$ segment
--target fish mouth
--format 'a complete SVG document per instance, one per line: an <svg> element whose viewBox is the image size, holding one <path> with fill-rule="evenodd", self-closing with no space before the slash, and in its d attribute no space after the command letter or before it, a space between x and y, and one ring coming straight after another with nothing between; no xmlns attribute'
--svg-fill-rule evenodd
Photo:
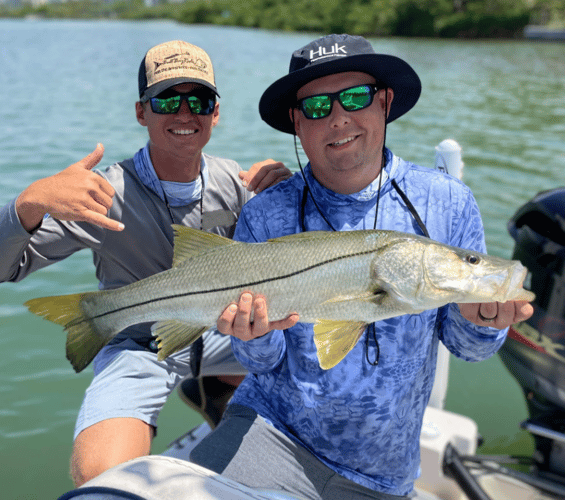
<svg viewBox="0 0 565 500"><path fill-rule="evenodd" d="M504 303L509 301L520 300L531 301L535 298L535 294L528 290L523 288L523 284L527 275L528 271L520 262L515 261L513 266L509 267L507 272L496 274L496 273L489 277L484 276L488 281L484 281L480 277L476 283L481 286L481 290L476 298L475 302L497 302ZM480 294L484 297L479 299Z"/></svg>
<svg viewBox="0 0 565 500"><path fill-rule="evenodd" d="M507 279L501 288L502 294L505 297L500 301L519 300L523 300L530 301L534 300L535 296L531 291L523 288L524 282L529 271L521 263L517 262L512 273L509 274Z"/></svg>

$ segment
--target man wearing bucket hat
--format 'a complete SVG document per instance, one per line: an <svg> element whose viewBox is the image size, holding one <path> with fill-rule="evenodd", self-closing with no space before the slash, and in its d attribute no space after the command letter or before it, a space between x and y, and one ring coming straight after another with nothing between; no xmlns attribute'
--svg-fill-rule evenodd
<svg viewBox="0 0 565 500"><path fill-rule="evenodd" d="M103 149L100 144L91 155L55 175L35 182L0 211L0 281L17 281L36 270L61 260L81 249L91 248L101 289L113 289L139 280L171 267L173 252L173 224L181 224L231 237L242 206L255 192L291 174L284 166L271 160L255 164L249 172L243 172L236 162L202 153L219 118L218 94L211 60L205 50L183 41L171 41L151 48L144 57L138 70L139 98L135 108L138 122L148 130L149 142L133 156L96 173L90 170L102 159ZM158 414L171 391L185 377L203 376L217 389L215 395L204 392L188 393L196 406L209 405L203 412L212 425L222 412L221 403L234 389L232 384L219 382L213 377L225 375L239 380L246 372L233 357L229 338L217 333L205 332L199 352L188 348L159 363L148 323L126 329L94 358L94 379L86 392L76 425L71 472L77 486L114 465L149 452Z"/></svg>
<svg viewBox="0 0 565 500"><path fill-rule="evenodd" d="M327 371L319 367L311 324L298 323L284 331L269 323L264 297L243 293L238 304L231 304L218 320L218 330L233 336L232 344L237 358L250 372L235 393L218 427L193 450L190 460L249 486L286 491L301 498L331 500L410 498L419 470L419 433L434 379L438 344L441 340L455 355L474 362L493 355L505 340L507 326L532 314L530 303L458 305L453 304L417 315L406 315L370 324L358 342L341 362ZM441 242L485 252L485 244L479 211L469 188L448 175L404 161L385 147L386 126L416 105L421 87L419 78L408 63L394 56L377 54L365 38L346 35L329 35L316 40L292 54L289 74L275 82L264 93L258 106L263 120L276 129L299 138L310 163L301 172L252 199L243 209L233 239L254 243L306 230L342 231L379 228L422 234Z"/></svg>

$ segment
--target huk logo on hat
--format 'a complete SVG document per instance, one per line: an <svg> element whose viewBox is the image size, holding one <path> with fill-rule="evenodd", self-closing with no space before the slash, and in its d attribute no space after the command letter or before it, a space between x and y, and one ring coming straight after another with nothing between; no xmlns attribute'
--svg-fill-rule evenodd
<svg viewBox="0 0 565 500"><path fill-rule="evenodd" d="M330 75L348 72L362 72L373 77L380 86L392 89L394 94L387 120L388 124L410 110L417 102L421 92L421 83L419 77L408 63L395 56L376 53L369 41L362 37L345 34L330 34L315 40L294 52L291 57L288 74L277 80L266 89L259 102L259 111L263 120L276 129L294 135L295 129L289 111L297 105L297 91L311 81Z"/></svg>
<svg viewBox="0 0 565 500"><path fill-rule="evenodd" d="M347 57L346 45L339 45L337 42L329 48L325 47L320 47L316 50L310 50L310 61L312 62L321 59L331 57Z"/></svg>
<svg viewBox="0 0 565 500"><path fill-rule="evenodd" d="M210 57L203 49L183 41L172 41L161 44L150 49L142 61L139 73L139 84L140 98L146 98L153 97L170 87L183 83L197 83L205 86L217 93L212 63Z"/></svg>

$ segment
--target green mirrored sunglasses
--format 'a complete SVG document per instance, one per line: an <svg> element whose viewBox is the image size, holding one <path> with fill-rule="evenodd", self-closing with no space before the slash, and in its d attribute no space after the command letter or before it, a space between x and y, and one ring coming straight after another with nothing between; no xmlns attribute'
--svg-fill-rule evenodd
<svg viewBox="0 0 565 500"><path fill-rule="evenodd" d="M333 102L337 100L346 111L355 111L364 109L371 105L373 101L375 93L379 90L379 86L372 84L366 84L347 88L334 93L320 94L311 96L298 100L297 105L307 119L319 119L329 116L332 110Z"/></svg>
<svg viewBox="0 0 565 500"><path fill-rule="evenodd" d="M183 100L185 100L191 112L200 115L209 115L214 111L215 103L215 95L211 92L199 89L188 93L181 93L170 90L164 92L155 97L149 99L152 111L158 114L174 114L178 112L181 106Z"/></svg>

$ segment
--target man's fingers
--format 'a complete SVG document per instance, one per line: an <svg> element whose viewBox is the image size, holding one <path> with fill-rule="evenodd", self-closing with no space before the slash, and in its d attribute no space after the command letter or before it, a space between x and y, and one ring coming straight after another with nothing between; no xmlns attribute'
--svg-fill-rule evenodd
<svg viewBox="0 0 565 500"><path fill-rule="evenodd" d="M243 339L251 337L250 322L253 303L253 297L251 293L246 292L241 294L238 306L238 312L235 317L233 324L233 331L235 336Z"/></svg>
<svg viewBox="0 0 565 500"><path fill-rule="evenodd" d="M109 230L116 231L121 231L125 228L124 224L118 221L109 218L99 213L95 212L90 212L88 217L85 221L96 225Z"/></svg>
<svg viewBox="0 0 565 500"><path fill-rule="evenodd" d="M93 151L88 155L78 162L74 164L83 168L87 170L90 170L96 166L101 160L103 156L104 152L104 146L100 143L98 143Z"/></svg>
<svg viewBox="0 0 565 500"><path fill-rule="evenodd" d="M226 335L231 335L243 340L249 340L252 338L251 333L251 324L250 320L253 303L253 297L251 293L246 292L241 295L238 303L232 303L223 311L216 324L218 331Z"/></svg>
<svg viewBox="0 0 565 500"><path fill-rule="evenodd" d="M533 306L530 302L524 301L517 301L514 303L516 308L515 317L516 322L521 322L526 320L532 316L534 311Z"/></svg>
<svg viewBox="0 0 565 500"><path fill-rule="evenodd" d="M114 189L107 183L110 188L108 191L108 187L101 184L100 189L91 190L90 195L92 199L96 203L101 206L103 210L107 212L111 208L113 203Z"/></svg>
<svg viewBox="0 0 565 500"><path fill-rule="evenodd" d="M509 301L504 303L497 302L487 303L477 303L459 304L461 314L468 320L480 326L490 326L498 329L502 329L519 322L524 321L533 315L533 306L528 301Z"/></svg>
<svg viewBox="0 0 565 500"><path fill-rule="evenodd" d="M262 336L263 335L270 331L269 326L268 316L266 303L265 298L261 296L256 296L253 302L253 313L254 311L253 321L251 329L251 333L252 337Z"/></svg>
<svg viewBox="0 0 565 500"><path fill-rule="evenodd" d="M284 330L290 328L296 324L299 320L299 314L293 313L286 318L282 320L271 322L269 325L269 330Z"/></svg>
<svg viewBox="0 0 565 500"><path fill-rule="evenodd" d="M291 177L292 174L281 163L281 167L275 168L269 170L265 170L263 176L257 175L249 185L247 189L251 190L257 194L271 186L276 184Z"/></svg>
<svg viewBox="0 0 565 500"><path fill-rule="evenodd" d="M292 172L286 168L284 164L271 159L269 159L255 163L247 172L243 171L239 173L239 176L242 180L243 185L248 189L246 190L255 192L256 194L273 185L292 176Z"/></svg>
<svg viewBox="0 0 565 500"><path fill-rule="evenodd" d="M492 320L496 318L498 313L498 303L495 302L491 303L484 303L480 304L478 312L479 318L483 320L483 321L488 320Z"/></svg>
<svg viewBox="0 0 565 500"><path fill-rule="evenodd" d="M503 324L514 324L528 319L533 313L533 306L528 301L510 301L505 303L499 303L497 319Z"/></svg>
<svg viewBox="0 0 565 500"><path fill-rule="evenodd" d="M273 322L269 322L266 298L260 295L254 296L249 292L244 292L241 295L238 303L232 303L222 313L217 322L217 327L220 332L227 335L231 335L245 341L262 336L274 329L285 329L295 325L299 318L297 314L293 314L283 320Z"/></svg>
<svg viewBox="0 0 565 500"><path fill-rule="evenodd" d="M224 310L217 322L217 328L220 333L227 335L231 335L233 323L238 310L238 304L232 303Z"/></svg>
<svg viewBox="0 0 565 500"><path fill-rule="evenodd" d="M242 340L247 341L262 336L275 329L286 329L292 327L298 322L299 318L298 314L294 313L282 320L269 322L266 299L261 295L254 296L249 292L245 292L241 294L238 304L232 303L222 313L217 322L218 331L224 334L234 336Z"/></svg>

